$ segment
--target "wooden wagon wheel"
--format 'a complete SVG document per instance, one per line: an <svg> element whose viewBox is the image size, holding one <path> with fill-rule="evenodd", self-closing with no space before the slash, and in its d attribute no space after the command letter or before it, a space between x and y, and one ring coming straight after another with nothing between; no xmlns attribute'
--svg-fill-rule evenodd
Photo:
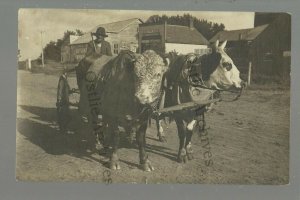
<svg viewBox="0 0 300 200"><path fill-rule="evenodd" d="M56 104L57 112L57 120L59 127L60 131L63 132L67 131L67 126L71 118L70 114L70 110L69 106L70 104L69 99L70 89L66 76L62 75L61 75L58 82L57 93L57 100Z"/></svg>

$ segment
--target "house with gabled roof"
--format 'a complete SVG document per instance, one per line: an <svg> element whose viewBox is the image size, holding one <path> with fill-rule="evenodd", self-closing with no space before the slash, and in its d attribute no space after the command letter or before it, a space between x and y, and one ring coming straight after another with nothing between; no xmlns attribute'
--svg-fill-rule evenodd
<svg viewBox="0 0 300 200"><path fill-rule="evenodd" d="M91 32L95 32L98 27L104 27L108 36L106 39L111 45L112 49L112 53L115 55L119 53L122 50L130 50L137 53L138 47L138 28L139 24L144 23L138 18L133 18L131 19L98 25L83 35L74 40L70 41L70 43L62 47L62 62L64 63L68 62L72 63L76 63L80 61L85 55L87 48L87 44L92 40L91 36Z"/></svg>
<svg viewBox="0 0 300 200"><path fill-rule="evenodd" d="M284 76L289 75L290 69L291 32L291 18L289 14L285 13L255 13L255 28L225 31L220 31L210 39L210 44L218 40L221 42L227 40L226 50L230 57L232 58L236 65L242 73L247 73L249 62L252 62L252 69L253 73L260 74L258 73L269 75L279 75Z"/></svg>
<svg viewBox="0 0 300 200"><path fill-rule="evenodd" d="M166 23L162 24L139 24L139 52L141 53L148 49L151 49L161 53L166 53L174 51L181 54L194 53L203 54L211 50L208 47L209 43L207 39L196 29L195 29L191 20L190 26L171 25Z"/></svg>

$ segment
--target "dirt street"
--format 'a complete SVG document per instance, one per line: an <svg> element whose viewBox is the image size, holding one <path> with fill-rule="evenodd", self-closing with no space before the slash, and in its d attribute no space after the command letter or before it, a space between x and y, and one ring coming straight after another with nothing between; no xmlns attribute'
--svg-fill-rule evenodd
<svg viewBox="0 0 300 200"><path fill-rule="evenodd" d="M17 149L16 176L18 180L43 181L88 181L103 182L107 176L104 172L108 169L113 183L125 182L130 183L181 183L246 184L287 184L289 180L289 120L290 94L288 90L247 90L243 96L236 102L222 102L217 104L212 112L206 114L207 124L210 128L208 134L213 162L213 166L206 166L204 155L205 149L202 144L199 135L195 134L192 139L194 154L194 159L185 164L176 163L178 143L177 129L174 122L162 125L166 133L167 143L162 143L157 140L154 120L147 132L147 146L150 159L155 169L153 172L143 172L139 167L138 151L135 146L129 144L123 133L122 136L119 156L122 170L110 171L106 166L107 158L99 155L95 149L94 138L87 124L82 123L79 119L77 110L73 108L72 113L73 119L70 125L75 134L63 135L59 133L56 122L56 92L58 77L53 75L37 74L18 70L17 126L16 145ZM76 85L75 78L70 76L71 87Z"/></svg>

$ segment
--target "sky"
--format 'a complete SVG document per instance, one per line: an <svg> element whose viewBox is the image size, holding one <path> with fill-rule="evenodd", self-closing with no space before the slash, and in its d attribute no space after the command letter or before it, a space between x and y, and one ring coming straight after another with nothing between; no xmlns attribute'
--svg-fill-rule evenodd
<svg viewBox="0 0 300 200"><path fill-rule="evenodd" d="M225 29L228 30L251 28L254 26L254 12L215 12L211 11L207 12L199 11L162 11L128 10L109 10L77 9L20 9L18 16L18 47L20 50L21 56L20 60L24 60L29 58L34 59L38 57L41 54L42 44L44 45L51 41L55 41L60 38L62 38L65 31L79 29L85 32L90 30L98 25L133 18L139 18L145 22L151 15L181 15L188 13L200 19L205 19L213 22L225 24Z"/></svg>

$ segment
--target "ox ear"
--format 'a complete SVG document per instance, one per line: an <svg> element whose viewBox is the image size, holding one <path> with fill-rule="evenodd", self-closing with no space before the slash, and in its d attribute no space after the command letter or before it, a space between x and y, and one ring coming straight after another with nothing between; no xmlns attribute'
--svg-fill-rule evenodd
<svg viewBox="0 0 300 200"><path fill-rule="evenodd" d="M227 40L225 40L220 46L220 47L223 51L227 43Z"/></svg>
<svg viewBox="0 0 300 200"><path fill-rule="evenodd" d="M170 63L170 59L168 58L164 58L163 60L165 65L168 67L169 67Z"/></svg>

